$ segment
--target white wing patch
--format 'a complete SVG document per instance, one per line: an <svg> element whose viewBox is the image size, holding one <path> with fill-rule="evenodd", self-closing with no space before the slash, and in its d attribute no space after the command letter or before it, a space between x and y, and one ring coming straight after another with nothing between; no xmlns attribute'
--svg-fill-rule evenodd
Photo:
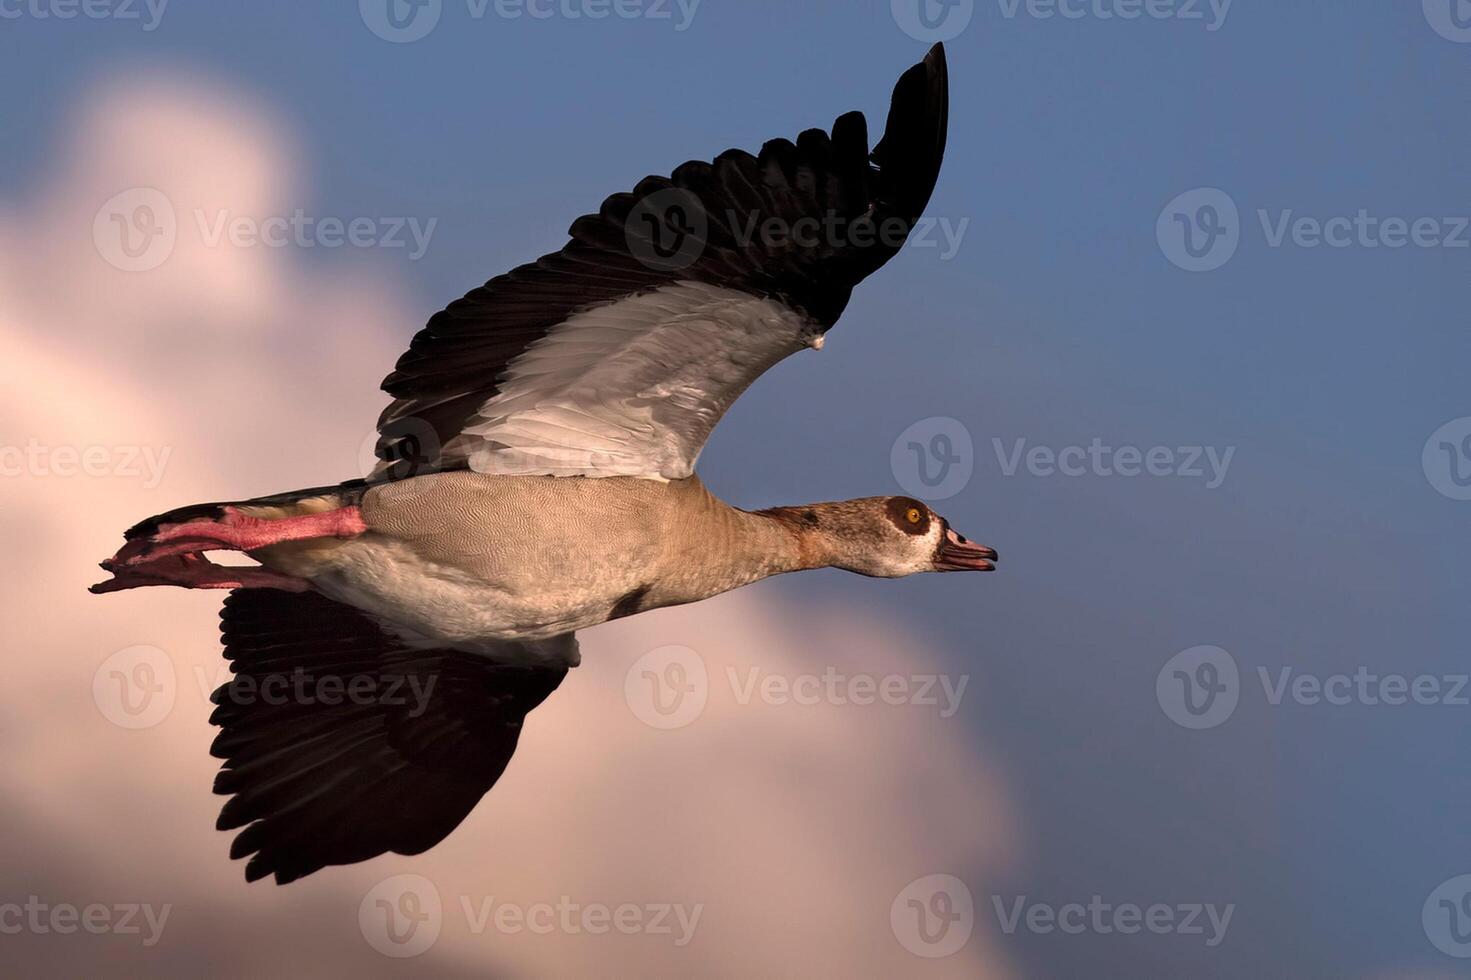
<svg viewBox="0 0 1471 980"><path fill-rule="evenodd" d="M692 282L680 282L576 314L560 324L510 364L497 394L485 403L445 450L465 455L474 471L506 475L629 476L670 481L690 476L705 440L729 406L764 370L803 347L821 345L818 324L781 303L728 288Z"/></svg>

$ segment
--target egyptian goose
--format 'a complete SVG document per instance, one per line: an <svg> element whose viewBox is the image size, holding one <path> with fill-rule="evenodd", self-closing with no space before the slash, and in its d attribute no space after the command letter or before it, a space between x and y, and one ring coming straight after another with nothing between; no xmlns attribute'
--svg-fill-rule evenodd
<svg viewBox="0 0 1471 980"><path fill-rule="evenodd" d="M229 796L217 826L239 829L230 856L251 856L245 878L290 881L330 865L425 851L456 827L506 768L526 714L552 692L579 659L574 631L646 610L699 600L778 573L829 566L885 578L930 571L991 570L996 552L966 540L918 499L885 496L746 512L712 497L693 472L701 447L724 411L765 369L798 350L819 347L858 283L895 255L931 197L946 141L947 72L939 45L898 80L883 137L870 154L863 114L845 113L831 128L767 142L756 156L734 150L644 181L573 223L565 248L485 283L431 318L382 385L394 399L379 419L378 467L364 480L243 501L187 506L139 523L104 568L113 574L94 593L151 585L232 589L222 611L223 642L235 677L216 692L214 755L225 760L214 789ZM304 679L363 697L266 697ZM259 566L218 566L203 556L218 549L246 552Z"/></svg>

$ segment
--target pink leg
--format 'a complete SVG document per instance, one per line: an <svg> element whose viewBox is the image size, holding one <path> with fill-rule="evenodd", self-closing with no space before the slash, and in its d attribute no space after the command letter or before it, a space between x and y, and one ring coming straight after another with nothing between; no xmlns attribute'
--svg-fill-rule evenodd
<svg viewBox="0 0 1471 980"><path fill-rule="evenodd" d="M259 567L222 567L196 553L159 558L115 570L113 579L90 586L89 591L99 594L152 585L172 585L198 589L273 588L296 592L307 591L311 588L309 581Z"/></svg>
<svg viewBox="0 0 1471 980"><path fill-rule="evenodd" d="M329 511L293 517L272 519L247 516L234 507L224 507L224 516L220 519L161 525L154 534L128 542L114 557L103 564L106 569L135 565L158 558L216 550L250 551L285 542L331 537L347 539L362 533L367 529L358 507L350 506Z"/></svg>
<svg viewBox="0 0 1471 980"><path fill-rule="evenodd" d="M219 519L160 525L152 534L132 539L101 566L114 575L114 579L90 587L94 594L150 585L175 585L190 588L268 587L303 592L311 587L307 581L261 567L222 567L203 557L203 552L217 550L252 551L285 542L324 538L352 538L367 530L358 507L352 506L319 513L274 519L252 517L228 505Z"/></svg>

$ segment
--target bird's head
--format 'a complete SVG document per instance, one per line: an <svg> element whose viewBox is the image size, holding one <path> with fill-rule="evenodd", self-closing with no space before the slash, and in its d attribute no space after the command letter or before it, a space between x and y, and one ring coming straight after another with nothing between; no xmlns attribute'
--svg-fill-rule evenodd
<svg viewBox="0 0 1471 980"><path fill-rule="evenodd" d="M994 549L970 541L950 527L947 521L922 502L906 496L881 496L779 509L772 513L800 530L814 556L813 564L840 568L867 576L891 578L926 572L994 570L998 556Z"/></svg>

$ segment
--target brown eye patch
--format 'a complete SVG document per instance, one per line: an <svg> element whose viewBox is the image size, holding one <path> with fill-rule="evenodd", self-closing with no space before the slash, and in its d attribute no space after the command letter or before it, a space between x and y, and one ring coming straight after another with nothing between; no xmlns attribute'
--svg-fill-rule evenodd
<svg viewBox="0 0 1471 980"><path fill-rule="evenodd" d="M886 513L893 524L906 533L920 535L927 533L930 523L930 510L922 503L909 497L891 497L886 504Z"/></svg>

